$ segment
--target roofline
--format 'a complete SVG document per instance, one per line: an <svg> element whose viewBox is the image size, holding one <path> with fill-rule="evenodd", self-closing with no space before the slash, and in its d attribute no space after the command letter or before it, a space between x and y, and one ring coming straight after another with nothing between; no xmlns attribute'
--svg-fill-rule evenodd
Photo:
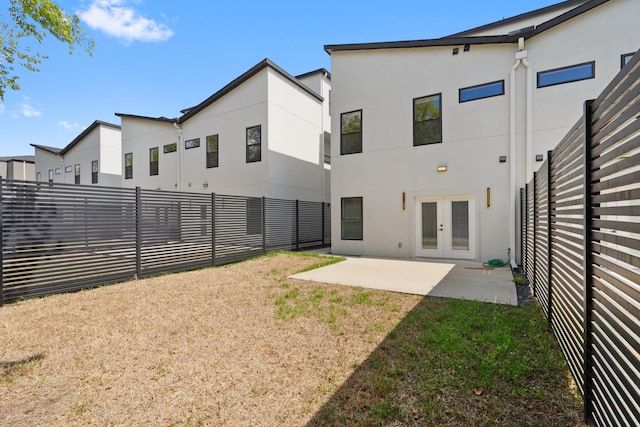
<svg viewBox="0 0 640 427"><path fill-rule="evenodd" d="M474 33L480 31L484 31L519 21L520 20L531 18L551 12L578 4L587 2L590 0L569 0L524 13L511 17L497 21L477 27L453 34L446 37L458 37L465 36L470 33Z"/></svg>
<svg viewBox="0 0 640 427"><path fill-rule="evenodd" d="M62 150L63 149L52 147L35 144L29 144L32 146L38 149L40 149L56 155L59 155Z"/></svg>
<svg viewBox="0 0 640 427"><path fill-rule="evenodd" d="M61 150L59 154L63 155L68 152L83 139L90 133L97 128L101 126L104 126L119 130L121 129L121 126L114 124L98 120L96 120L82 132L73 140L65 147Z"/></svg>
<svg viewBox="0 0 640 427"><path fill-rule="evenodd" d="M164 117L152 117L137 115L121 113L115 113L115 115L121 118L132 118L145 120L158 121L166 123L173 123L177 122L177 119L175 118L172 119Z"/></svg>
<svg viewBox="0 0 640 427"><path fill-rule="evenodd" d="M323 103L324 98L319 95L303 84L296 78L291 75L267 58L264 59L205 100L196 106L189 108L185 114L176 120L177 123L183 123L201 111L238 87L264 69L269 67L283 76L311 96Z"/></svg>
<svg viewBox="0 0 640 427"><path fill-rule="evenodd" d="M317 73L322 73L326 75L330 80L331 78L331 73L327 70L325 68L322 68L315 70L305 73L295 76L296 79L301 79Z"/></svg>
<svg viewBox="0 0 640 427"><path fill-rule="evenodd" d="M35 163L35 156L31 155L26 155L24 156L6 156L0 157L0 161L9 162L15 161L22 162L31 163Z"/></svg>
<svg viewBox="0 0 640 427"><path fill-rule="evenodd" d="M484 36L462 36L472 31L497 25L496 23L437 39L385 42L351 44L325 45L325 50L329 55L334 51L365 50L380 49L407 48L425 47L470 45L515 43L521 37L528 39L584 13L609 1L610 0L568 0L568 1L499 21L500 24L515 22L524 18L538 15L542 11L548 12L563 7L579 4L581 5L553 18L535 27L530 27L514 31L506 35Z"/></svg>

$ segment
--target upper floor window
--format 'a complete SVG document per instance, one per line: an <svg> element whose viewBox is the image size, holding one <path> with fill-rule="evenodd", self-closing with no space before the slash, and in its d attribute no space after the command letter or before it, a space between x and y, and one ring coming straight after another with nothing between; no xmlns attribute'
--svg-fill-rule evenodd
<svg viewBox="0 0 640 427"><path fill-rule="evenodd" d="M97 184L98 182L98 175L99 169L98 164L98 160L95 160L91 162L92 178L92 184Z"/></svg>
<svg viewBox="0 0 640 427"><path fill-rule="evenodd" d="M172 143L170 144L164 145L163 150L163 151L166 155L166 153L176 152L177 150L177 143Z"/></svg>
<svg viewBox="0 0 640 427"><path fill-rule="evenodd" d="M357 153L362 153L362 110L358 110L341 114L341 155Z"/></svg>
<svg viewBox="0 0 640 427"><path fill-rule="evenodd" d="M539 72L537 74L537 87L539 88L594 78L595 76L595 61L580 64Z"/></svg>
<svg viewBox="0 0 640 427"><path fill-rule="evenodd" d="M54 170L52 169L50 170L48 170L48 180L49 182L53 182L54 178Z"/></svg>
<svg viewBox="0 0 640 427"><path fill-rule="evenodd" d="M56 168L55 170L55 174L58 175L62 173L62 168Z"/></svg>
<svg viewBox="0 0 640 427"><path fill-rule="evenodd" d="M196 138L194 139L186 140L185 143L185 149L189 149L196 148L200 146L200 138Z"/></svg>
<svg viewBox="0 0 640 427"><path fill-rule="evenodd" d="M159 155L159 151L158 147L153 147L155 148L150 148L149 154L150 168L150 176L157 176L159 173L159 160L158 162Z"/></svg>
<svg viewBox="0 0 640 427"><path fill-rule="evenodd" d="M36 175L36 181L40 182L41 180L41 172L37 172Z"/></svg>
<svg viewBox="0 0 640 427"><path fill-rule="evenodd" d="M633 53L629 53L621 55L621 68L623 68L632 58L635 52Z"/></svg>
<svg viewBox="0 0 640 427"><path fill-rule="evenodd" d="M412 145L419 146L442 142L441 102L441 94L435 94L419 98L413 99L413 119L414 123L413 136L414 140Z"/></svg>
<svg viewBox="0 0 640 427"><path fill-rule="evenodd" d="M218 134L212 135L206 137L206 167L210 168L219 167L218 144Z"/></svg>
<svg viewBox="0 0 640 427"><path fill-rule="evenodd" d="M505 91L504 86L504 80L483 84L465 88L459 89L459 102L461 103L496 96L504 95Z"/></svg>
<svg viewBox="0 0 640 427"><path fill-rule="evenodd" d="M69 173L73 172L73 167L71 166L65 166L65 173Z"/></svg>
<svg viewBox="0 0 640 427"><path fill-rule="evenodd" d="M125 179L132 179L133 177L133 153L126 153L124 158L125 166Z"/></svg>
<svg viewBox="0 0 640 427"><path fill-rule="evenodd" d="M261 161L261 125L246 128L246 163L257 162Z"/></svg>
<svg viewBox="0 0 640 427"><path fill-rule="evenodd" d="M74 168L75 172L75 184L80 184L80 164L76 164Z"/></svg>

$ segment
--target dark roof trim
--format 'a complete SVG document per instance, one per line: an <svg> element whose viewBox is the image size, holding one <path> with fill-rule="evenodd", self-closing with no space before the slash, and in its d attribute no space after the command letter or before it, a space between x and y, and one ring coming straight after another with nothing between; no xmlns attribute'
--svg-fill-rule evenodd
<svg viewBox="0 0 640 427"><path fill-rule="evenodd" d="M97 120L96 120L64 148L60 152L61 156L68 152L83 139L91 133L92 131L101 126L109 127L118 130L122 128L118 125L114 124Z"/></svg>
<svg viewBox="0 0 640 427"><path fill-rule="evenodd" d="M29 144L32 146L41 150L49 152L53 154L58 155L61 153L62 149L54 147L45 146L36 144Z"/></svg>
<svg viewBox="0 0 640 427"><path fill-rule="evenodd" d="M185 114L181 117L177 119L177 123L183 123L201 111L238 87L264 69L270 67L311 96L316 99L322 102L324 99L291 75L267 58L260 62L215 93L197 106L187 109Z"/></svg>
<svg viewBox="0 0 640 427"><path fill-rule="evenodd" d="M9 162L16 161L18 162L35 163L35 156L31 155L28 155L24 156L16 156L0 157L0 161Z"/></svg>
<svg viewBox="0 0 640 427"><path fill-rule="evenodd" d="M158 121L168 123L174 123L178 120L176 118L172 119L165 117L160 117L156 118L152 117L136 115L131 114L119 113L115 113L115 115L121 118L132 118L146 120Z"/></svg>
<svg viewBox="0 0 640 427"><path fill-rule="evenodd" d="M316 70L305 73L295 76L297 79L301 79L312 75L318 73L322 73L326 75L330 80L331 78L331 73L327 70L325 68L321 68Z"/></svg>
<svg viewBox="0 0 640 427"><path fill-rule="evenodd" d="M514 43L521 37L528 39L584 13L609 1L610 0L569 0L558 4L510 18L482 27L438 39L432 39L408 41L366 43L356 44L325 45L325 51L330 54L335 51L382 49L426 47L443 46L457 46L467 44L479 45L484 44ZM576 4L581 5L537 26L514 31L506 35L488 36L475 36L465 37L464 34L505 24L515 22L519 20L547 12Z"/></svg>
<svg viewBox="0 0 640 427"><path fill-rule="evenodd" d="M504 19L480 26L447 36L447 38L452 37L459 37L474 33L481 31L486 31L490 29L517 22L526 19L542 15L560 9L587 2L588 0L568 0L542 8Z"/></svg>

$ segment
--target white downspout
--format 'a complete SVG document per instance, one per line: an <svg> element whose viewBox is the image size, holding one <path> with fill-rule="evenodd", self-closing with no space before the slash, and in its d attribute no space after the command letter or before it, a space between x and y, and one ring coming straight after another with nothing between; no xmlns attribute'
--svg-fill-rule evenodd
<svg viewBox="0 0 640 427"><path fill-rule="evenodd" d="M61 165L61 171L62 179L62 183L65 183L65 176L66 172L65 171L65 165L64 158L58 154L56 154L57 157ZM55 170L54 173L55 175Z"/></svg>
<svg viewBox="0 0 640 427"><path fill-rule="evenodd" d="M320 94L323 98L322 106L321 111L321 134L320 147L321 145L320 154L320 167L321 171L322 193L322 202L324 206L325 200L325 142L324 119L324 102L325 104L324 95L324 79L326 78L326 74L323 71L320 84Z"/></svg>
<svg viewBox="0 0 640 427"><path fill-rule="evenodd" d="M172 122L175 128L177 133L177 142L176 140L177 148L177 167L176 171L177 175L176 177L177 181L177 190L181 192L183 191L183 162L182 155L183 153L181 148L182 146L181 142L182 140L182 129L176 122Z"/></svg>

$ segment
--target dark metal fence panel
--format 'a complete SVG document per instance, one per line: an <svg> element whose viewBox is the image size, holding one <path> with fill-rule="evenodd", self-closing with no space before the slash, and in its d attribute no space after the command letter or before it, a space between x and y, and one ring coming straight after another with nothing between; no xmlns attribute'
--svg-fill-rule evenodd
<svg viewBox="0 0 640 427"><path fill-rule="evenodd" d="M536 174L535 187L536 209L534 213L535 243L535 258L534 281L532 285L534 288L534 295L541 295L538 299L545 314L549 317L549 308L548 299L542 297L549 294L548 279L548 252L549 248L548 235L548 218L549 214L548 203L548 188L547 159L540 168L540 172Z"/></svg>
<svg viewBox="0 0 640 427"><path fill-rule="evenodd" d="M322 245L323 239L322 219L323 215L323 203L299 201L298 206L299 211L298 216L299 225L298 242L298 248L301 249L312 247L316 247Z"/></svg>
<svg viewBox="0 0 640 427"><path fill-rule="evenodd" d="M591 188L593 193L593 229L591 246L593 275L593 312L592 385L591 416L597 425L638 425L640 421L640 118L640 57L636 56L593 104L592 127L593 131L591 168L592 172Z"/></svg>
<svg viewBox="0 0 640 427"><path fill-rule="evenodd" d="M527 251L526 252L526 258L523 262L524 266L524 272L531 287L534 283L535 259L535 208L535 187L534 182L527 184L525 191L526 193L526 209L525 213L526 221L526 235L525 233Z"/></svg>
<svg viewBox="0 0 640 427"><path fill-rule="evenodd" d="M323 245L327 245L331 243L331 208L330 203L323 203L324 208L323 229L324 240L323 241Z"/></svg>
<svg viewBox="0 0 640 427"><path fill-rule="evenodd" d="M103 187L85 186L70 184L54 184L9 180L2 180L2 266L4 303L24 298L78 290L129 279L135 275L135 210L126 209L135 203L135 191Z"/></svg>
<svg viewBox="0 0 640 427"><path fill-rule="evenodd" d="M296 212L296 200L268 199L266 201L265 215L266 213L266 244L268 250L290 250L295 248Z"/></svg>
<svg viewBox="0 0 640 427"><path fill-rule="evenodd" d="M181 271L210 266L212 258L211 231L211 217L212 213L211 198L209 194L202 194L171 192L163 192L151 190L141 190L141 272L142 278L163 273Z"/></svg>
<svg viewBox="0 0 640 427"><path fill-rule="evenodd" d="M243 260L260 255L264 252L263 243L263 234L262 207L263 199L259 197L248 197L221 195L216 195L215 207L216 251L216 265L226 264Z"/></svg>

